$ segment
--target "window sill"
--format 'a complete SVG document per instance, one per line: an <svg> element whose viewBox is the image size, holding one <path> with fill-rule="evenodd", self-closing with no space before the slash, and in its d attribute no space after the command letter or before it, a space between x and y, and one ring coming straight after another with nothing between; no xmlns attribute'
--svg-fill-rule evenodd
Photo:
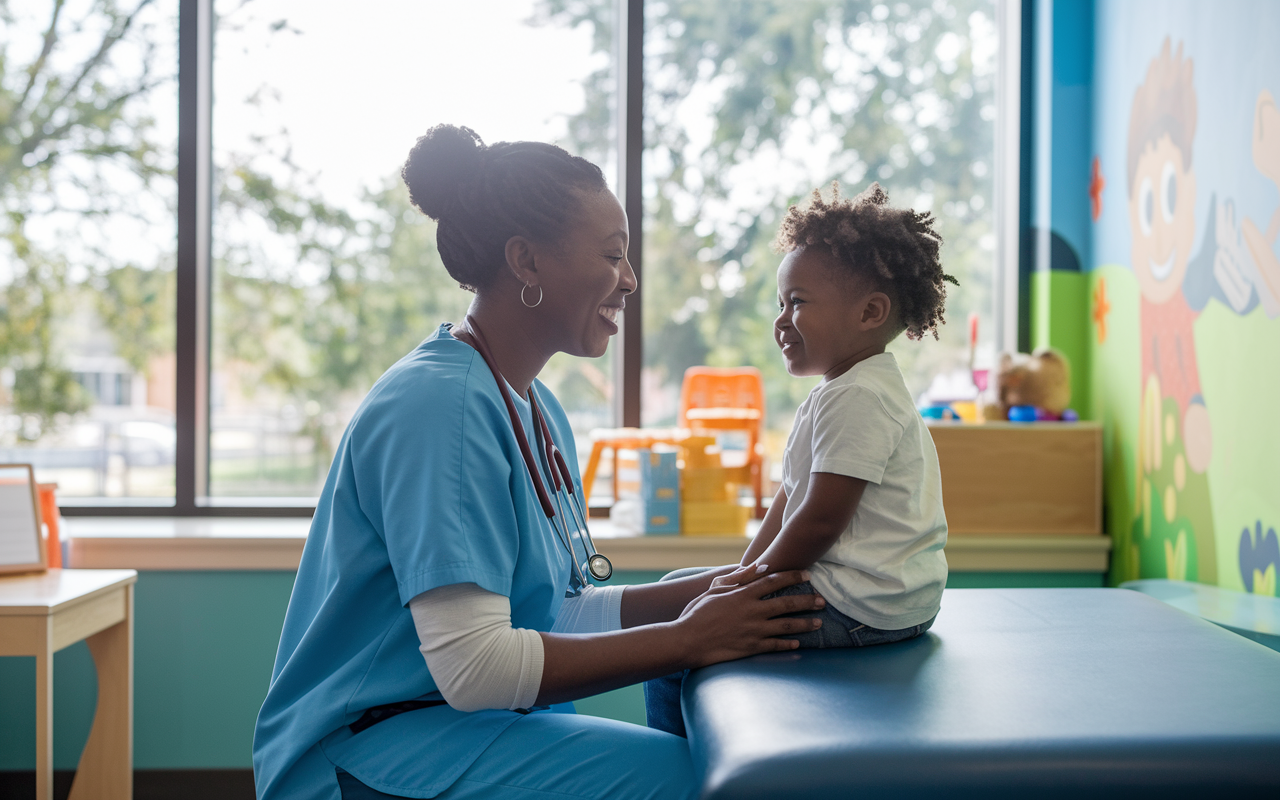
<svg viewBox="0 0 1280 800"><path fill-rule="evenodd" d="M297 569L310 523L307 519L267 518L82 518L64 518L63 528L68 544L68 566L78 568L128 568L142 570L228 570L289 571ZM982 535L951 535L945 552L952 572L1102 572L1107 569L1111 538L1097 535ZM596 520L592 526L600 551L609 556L618 571L665 571L693 565L727 564L740 560L749 539L745 537L669 536L618 536L606 520Z"/></svg>
<svg viewBox="0 0 1280 800"><path fill-rule="evenodd" d="M75 568L112 568L107 565L129 563L137 570L296 570L311 522L310 518L74 517L64 517L61 526L62 535L66 541L67 566Z"/></svg>

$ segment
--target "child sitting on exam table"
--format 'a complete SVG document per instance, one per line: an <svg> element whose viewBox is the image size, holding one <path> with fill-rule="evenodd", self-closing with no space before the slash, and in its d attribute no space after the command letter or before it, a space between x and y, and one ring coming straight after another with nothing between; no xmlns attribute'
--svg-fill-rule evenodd
<svg viewBox="0 0 1280 800"><path fill-rule="evenodd" d="M798 409L784 455L782 485L759 532L744 555L742 572L748 575L809 568L812 580L789 588L783 593L817 593L827 600L819 629L799 635L800 647L842 647L880 644L913 638L928 629L937 614L948 571L943 551L947 533L937 453L888 344L902 333L919 340L944 323L945 283L958 283L941 269L940 242L931 214L891 207L881 186L875 184L852 200L841 198L836 185L828 202L816 191L808 207L790 207L774 243L785 255L778 272L779 313L773 330L790 375L824 377ZM725 583L742 581L727 575Z"/></svg>
<svg viewBox="0 0 1280 800"><path fill-rule="evenodd" d="M835 184L829 202L816 191L808 207L790 207L774 243L784 256L778 271L779 314L773 331L790 375L824 377L798 409L784 456L782 486L737 571L713 580L712 589L742 584L774 572L807 568L811 579L776 594L820 594L827 602L822 611L794 615L814 618L814 630L790 636L803 648L857 647L903 641L923 634L936 618L948 572L943 550L947 531L936 450L893 356L885 347L902 332L918 340L944 323L945 283L959 284L942 270L939 258L941 241L931 215L888 206L888 196L877 183L853 199L841 198ZM681 672L645 684L649 727L685 735L680 708Z"/></svg>

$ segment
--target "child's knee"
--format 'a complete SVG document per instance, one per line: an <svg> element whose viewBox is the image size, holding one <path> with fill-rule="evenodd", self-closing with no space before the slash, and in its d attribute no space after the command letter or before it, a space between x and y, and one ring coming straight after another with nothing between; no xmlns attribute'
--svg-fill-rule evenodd
<svg viewBox="0 0 1280 800"><path fill-rule="evenodd" d="M659 579L659 582L663 582L673 580L694 576L717 568L718 567L704 566L702 567L693 567L678 569L671 572Z"/></svg>
<svg viewBox="0 0 1280 800"><path fill-rule="evenodd" d="M813 595L817 593L810 581L804 581L784 588L764 596L762 599L769 599L778 597L802 595Z"/></svg>

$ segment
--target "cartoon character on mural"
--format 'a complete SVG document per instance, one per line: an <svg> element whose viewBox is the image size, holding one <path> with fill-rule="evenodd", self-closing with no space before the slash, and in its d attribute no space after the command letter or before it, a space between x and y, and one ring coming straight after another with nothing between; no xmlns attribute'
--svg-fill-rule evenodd
<svg viewBox="0 0 1280 800"><path fill-rule="evenodd" d="M1211 224L1206 227L1204 244L1198 256L1193 259L1183 285L1183 291L1192 309L1200 311L1212 297L1239 314L1247 314L1260 304L1267 316L1273 319L1280 316L1280 259L1274 249L1280 227L1280 203L1275 209L1264 232L1253 219L1243 216L1237 230L1234 205L1229 199L1219 206L1216 197L1210 196ZM1257 98L1251 133L1251 148L1254 167L1280 189L1280 113L1270 92L1264 89Z"/></svg>
<svg viewBox="0 0 1280 800"><path fill-rule="evenodd" d="M1264 233L1252 219L1246 218L1240 224L1240 231L1255 266L1253 283L1256 287L1263 308L1272 319L1280 315L1280 260L1275 251L1276 237L1280 235L1280 205L1276 205ZM1253 110L1253 165L1280 190L1280 110L1270 92L1263 89Z"/></svg>
<svg viewBox="0 0 1280 800"><path fill-rule="evenodd" d="M1193 61L1166 39L1133 98L1128 135L1127 168L1132 267L1140 290L1141 395L1133 543L1137 546L1141 575L1217 583L1218 571L1207 469L1213 452L1212 428L1201 387L1192 325L1208 301L1214 298L1241 315L1261 304L1268 317L1280 316L1280 263L1273 249L1280 225L1279 207L1263 231L1251 218L1244 217L1237 228L1234 205L1211 196L1204 242L1194 256L1196 175L1193 165L1193 145L1198 121ZM1259 171L1280 186L1280 113L1268 91L1258 97L1251 140L1253 160Z"/></svg>
<svg viewBox="0 0 1280 800"><path fill-rule="evenodd" d="M1196 316L1182 292L1195 232L1194 207L1196 176L1191 158L1197 118L1192 61L1183 58L1181 44L1173 55L1167 38L1159 56L1151 62L1144 82L1135 93L1130 117L1127 166L1132 265L1141 293L1140 324L1142 393L1138 450L1137 509L1133 539L1139 548L1142 575L1164 574L1176 579L1215 581L1216 573L1207 469L1212 449L1212 431L1201 391L1192 328Z"/></svg>

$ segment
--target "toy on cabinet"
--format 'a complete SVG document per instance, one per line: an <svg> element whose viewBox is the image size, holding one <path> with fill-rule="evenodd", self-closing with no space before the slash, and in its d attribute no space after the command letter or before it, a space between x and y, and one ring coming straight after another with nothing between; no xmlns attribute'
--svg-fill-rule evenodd
<svg viewBox="0 0 1280 800"><path fill-rule="evenodd" d="M681 508L681 532L690 535L744 535L751 509L738 503L739 488L751 480L751 466L728 468L722 466L719 453L713 450L716 440L712 437L693 436L680 442L685 464L682 471Z"/></svg>
<svg viewBox="0 0 1280 800"><path fill-rule="evenodd" d="M1018 421L1069 420L1074 416L1068 407L1071 399L1070 366L1065 356L1052 348L1041 348L1030 354L1003 354L1000 359L996 382L996 402L984 405L985 419Z"/></svg>

